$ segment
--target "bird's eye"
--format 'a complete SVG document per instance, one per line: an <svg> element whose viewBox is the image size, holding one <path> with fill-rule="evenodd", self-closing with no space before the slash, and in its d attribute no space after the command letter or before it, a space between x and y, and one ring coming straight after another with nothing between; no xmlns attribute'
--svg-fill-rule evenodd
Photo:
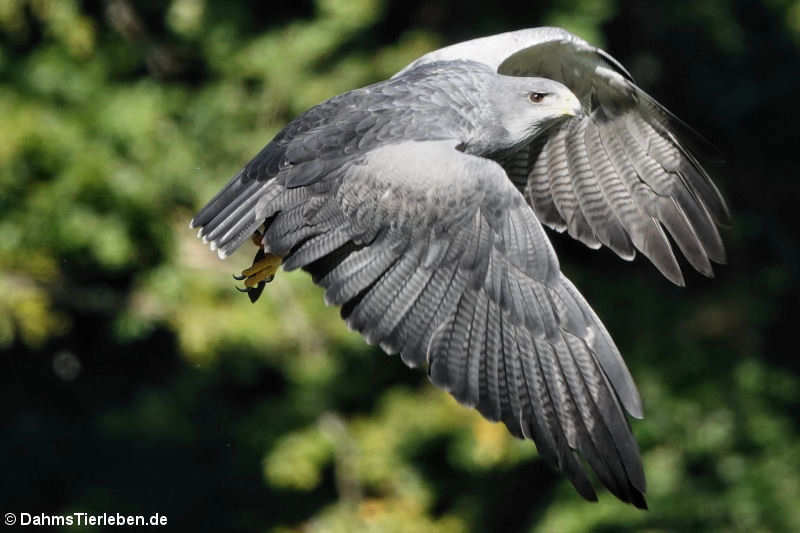
<svg viewBox="0 0 800 533"><path fill-rule="evenodd" d="M546 94L546 93L535 92L531 92L528 96L529 100L534 103L539 103L545 98Z"/></svg>

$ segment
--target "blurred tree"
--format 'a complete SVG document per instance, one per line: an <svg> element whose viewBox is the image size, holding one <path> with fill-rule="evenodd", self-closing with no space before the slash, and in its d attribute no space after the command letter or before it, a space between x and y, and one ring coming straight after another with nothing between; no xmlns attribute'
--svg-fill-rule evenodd
<svg viewBox="0 0 800 533"><path fill-rule="evenodd" d="M0 349L2 353L2 497L8 511L164 513L171 525L187 529L371 531L800 530L800 441L797 415L800 392L792 313L800 296L796 203L800 190L796 175L800 81L800 2L793 0L676 3L591 0L504 3L349 0L302 2L4 0L0 5ZM368 347L345 328L304 274L281 274L256 307L233 290L229 274L250 263L247 253L220 263L185 226L194 210L293 116L329 96L387 77L423 52L448 42L543 23L561 25L612 51L655 96L719 145L730 161L711 169L734 206L735 226L726 234L731 262L713 282L690 276L688 289L671 288L644 260L630 265L554 235L565 269L600 312L630 365L645 399L647 419L632 423L642 448L650 484L650 512L636 512L605 495L597 505L587 504L537 459L535 450L428 385L425 376Z"/></svg>

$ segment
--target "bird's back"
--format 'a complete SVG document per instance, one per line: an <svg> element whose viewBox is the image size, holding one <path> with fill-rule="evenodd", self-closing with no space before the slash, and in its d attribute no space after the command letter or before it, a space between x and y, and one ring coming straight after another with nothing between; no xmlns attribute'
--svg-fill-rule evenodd
<svg viewBox="0 0 800 533"><path fill-rule="evenodd" d="M387 80L339 95L311 108L288 124L243 170L246 179L270 179L287 165L296 165L314 161L333 161L398 141L467 138L479 127L487 127L482 115L491 116L490 102L479 97L498 75L484 65L469 61L451 61L426 64L411 70L401 77Z"/></svg>

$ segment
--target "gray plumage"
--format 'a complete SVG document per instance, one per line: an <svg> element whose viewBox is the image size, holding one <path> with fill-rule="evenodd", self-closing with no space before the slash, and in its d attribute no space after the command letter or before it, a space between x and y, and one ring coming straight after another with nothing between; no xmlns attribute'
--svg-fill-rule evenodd
<svg viewBox="0 0 800 533"><path fill-rule="evenodd" d="M563 82L581 101L584 113L560 124L555 130L531 143L529 151L504 164L511 180L520 188L542 222L560 233L564 231L593 249L606 245L623 259L632 260L638 249L673 283L683 286L684 278L667 237L668 233L691 265L702 274L713 277L711 262L725 263L725 251L717 226L728 223L729 213L723 197L700 164L679 141L679 133L684 139L697 137L695 133L635 84L629 72L609 54L560 28L543 27L515 31L459 43L424 55L397 75L431 61L469 59L483 63L500 73L518 76L540 76Z"/></svg>
<svg viewBox="0 0 800 533"><path fill-rule="evenodd" d="M597 247L603 243L628 260L640 249L674 282L683 279L661 225L665 226L694 267L710 275L709 261L725 258L715 224L726 210L714 185L666 128L671 117L633 85L624 69L610 57L561 30L539 28L456 45L424 56L392 79L337 96L307 111L287 126L198 213L191 223L224 259L262 226L264 252L282 256L284 269L304 268L325 291L326 303L338 305L348 325L410 366L427 365L431 380L491 420L502 420L514 436L533 439L543 457L564 472L583 497L597 499L582 462L621 500L645 507L645 479L638 450L624 413L642 418L641 400L629 372L603 324L564 274L539 220ZM559 82L539 77L513 77L496 73L547 75L570 83L586 65L601 64L621 81L597 69L572 92ZM560 60L569 75L558 76Z"/></svg>

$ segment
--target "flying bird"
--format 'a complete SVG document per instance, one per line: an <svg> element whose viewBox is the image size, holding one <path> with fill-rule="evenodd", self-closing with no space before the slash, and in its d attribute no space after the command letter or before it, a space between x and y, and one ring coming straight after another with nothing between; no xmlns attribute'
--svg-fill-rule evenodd
<svg viewBox="0 0 800 533"><path fill-rule="evenodd" d="M610 55L560 28L533 28L463 42L424 55L390 79L331 98L294 119L246 165L192 220L191 226L223 259L251 238L259 246L253 264L238 277L254 302L282 264L283 270L305 269L324 290L326 303L341 306L341 317L368 341L412 367L426 365L431 381L493 421L502 420L513 435L534 440L541 456L564 473L585 499L597 500L586 466L619 499L646 509L644 470L626 415L643 417L641 398L620 353L597 315L562 271L542 224L567 233L594 249L606 245L626 261L641 251L671 282L684 283L668 234L695 270L712 276L711 262L724 263L725 254L718 227L729 219L725 201L700 164L678 140L692 131L638 87L623 66Z"/></svg>

